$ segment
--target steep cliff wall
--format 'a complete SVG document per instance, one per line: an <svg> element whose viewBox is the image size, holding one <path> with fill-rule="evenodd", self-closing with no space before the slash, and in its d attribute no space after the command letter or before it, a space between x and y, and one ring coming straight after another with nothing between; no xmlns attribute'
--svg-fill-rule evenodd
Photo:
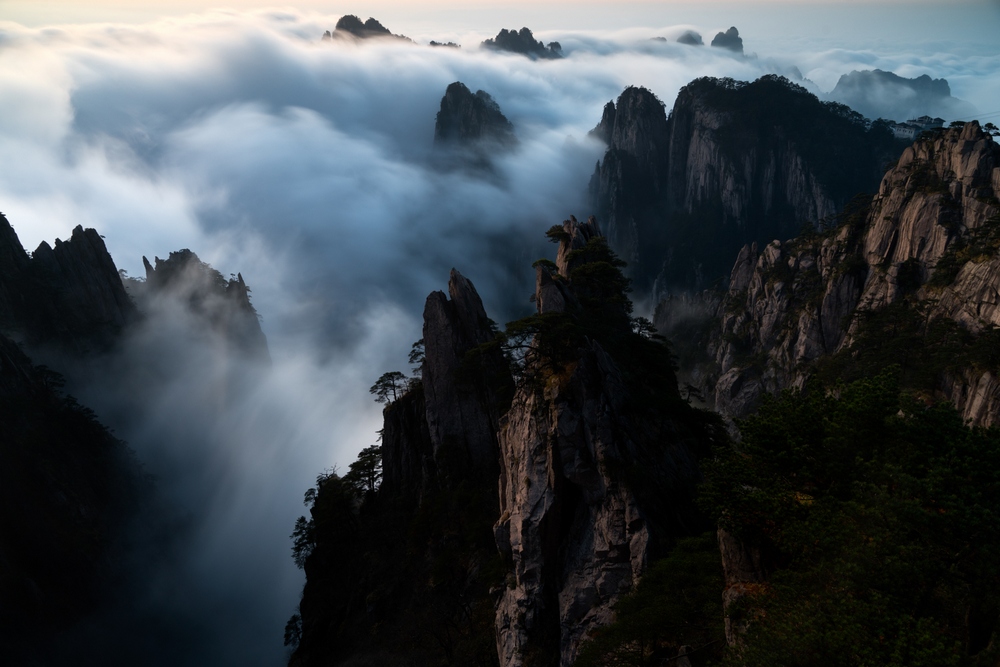
<svg viewBox="0 0 1000 667"><path fill-rule="evenodd" d="M920 340L929 340L931 323L953 323L970 338L961 344L970 355L978 338L1000 324L996 307L1000 265L997 258L1000 205L1000 147L974 122L919 139L884 176L877 195L869 201L856 201L841 217L840 226L826 234L807 236L787 242L774 241L758 252L757 246L744 247L732 272L727 301L718 313L722 324L712 346L720 374L711 389L717 409L732 416L747 415L762 394L801 384L815 371L815 362L834 354L859 356L863 351L857 346L875 338L872 328L907 307L918 313L913 327L924 321ZM959 366L961 354L950 367L933 367L948 374L937 379L934 390L955 401L966 417L980 424L995 424L997 409L991 402L997 388L990 364L968 357L969 366ZM912 319L897 320L878 336L892 339Z"/></svg>
<svg viewBox="0 0 1000 667"><path fill-rule="evenodd" d="M68 241L56 240L54 247L43 241L30 257L25 253L15 232L6 219L0 215L0 328L11 336L29 343L58 345L77 352L97 350L108 347L123 327L135 317L136 311L123 286L121 279L101 237L95 230L76 227Z"/></svg>
<svg viewBox="0 0 1000 667"><path fill-rule="evenodd" d="M472 282L453 269L448 284L450 299L441 292L429 294L425 305L423 338L425 349L422 377L427 423L435 459L450 457L466 475L471 474L490 480L495 479L498 463L497 429L501 412L506 408L502 403L502 392L511 382L506 363L497 350L467 359L467 355L474 349L495 339L495 332Z"/></svg>
<svg viewBox="0 0 1000 667"><path fill-rule="evenodd" d="M642 288L656 280L659 292L674 288L701 289L726 276L742 244L795 236L805 223L820 224L841 209L856 193L874 191L887 163L902 150L882 124L872 125L842 105L823 103L804 89L771 74L751 83L705 78L690 83L680 91L668 119L652 93L631 87L622 94L617 109L606 108L595 135L608 142L608 151L595 172L590 186L595 208L606 224L613 247L633 266L632 274Z"/></svg>
<svg viewBox="0 0 1000 667"><path fill-rule="evenodd" d="M435 143L439 145L448 145L470 147L478 143L492 143L501 146L511 146L517 142L513 126L503 114L499 106L493 98L483 90L478 90L474 95L462 82L454 82L448 86L442 100L435 124Z"/></svg>
<svg viewBox="0 0 1000 667"><path fill-rule="evenodd" d="M537 263L536 314L495 331L471 282L453 270L447 294L434 292L426 299L421 380L386 407L382 449L383 483L377 493L357 494L335 475L321 476L310 518L296 528L307 577L298 619L292 619L290 634L299 643L291 664L304 667L348 659L384 664L542 666L573 664L584 641L613 620L615 603L634 586L651 559L665 555L681 537L705 531L707 524L693 503L698 461L721 431L714 419L692 408L678 393L669 348L644 329L635 330L621 265L592 219L582 224L573 219L549 230L548 237L559 242L556 262Z"/></svg>
<svg viewBox="0 0 1000 667"><path fill-rule="evenodd" d="M556 273L539 264L536 297L538 328L520 385L500 430L500 519L494 527L498 548L513 564L497 607L496 628L500 662L502 666L573 664L583 640L613 619L613 605L637 582L652 555L697 526L698 518L691 502L700 437L693 410L680 398L666 348L630 331L627 300L619 300L609 276L597 273L611 257L593 219L581 225L572 219L549 235L560 239Z"/></svg>
<svg viewBox="0 0 1000 667"><path fill-rule="evenodd" d="M493 633L494 589L502 583L491 525L498 514L497 483L499 467L498 423L509 402L512 381L506 360L498 348L482 349L497 335L472 282L453 269L448 282L448 294L436 291L427 297L424 315L422 372L403 395L385 406L382 436L382 482L376 493L360 493L335 475L320 476L310 517L300 534L307 580L300 606L300 620L293 624L298 643L290 664L308 667L350 658L362 664L395 665L495 665L497 660Z"/></svg>

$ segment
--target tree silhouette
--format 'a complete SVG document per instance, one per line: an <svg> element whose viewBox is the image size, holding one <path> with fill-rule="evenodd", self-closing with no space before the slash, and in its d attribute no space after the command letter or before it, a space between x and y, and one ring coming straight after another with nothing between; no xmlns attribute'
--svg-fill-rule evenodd
<svg viewBox="0 0 1000 667"><path fill-rule="evenodd" d="M383 403L391 403L396 401L404 393L407 386L407 378L403 373L396 371L392 371L383 374L369 390L375 397L376 402Z"/></svg>
<svg viewBox="0 0 1000 667"><path fill-rule="evenodd" d="M353 487L362 495L368 491L374 491L378 489L382 476L382 447L378 445L373 445L364 449L360 452L356 461L350 465L348 473L344 475L344 481Z"/></svg>

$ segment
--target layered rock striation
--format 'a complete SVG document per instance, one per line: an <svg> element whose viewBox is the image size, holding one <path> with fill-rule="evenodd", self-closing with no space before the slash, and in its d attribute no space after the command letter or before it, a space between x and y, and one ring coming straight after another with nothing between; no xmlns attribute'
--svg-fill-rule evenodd
<svg viewBox="0 0 1000 667"><path fill-rule="evenodd" d="M567 220L559 233L549 232L560 241L555 270L538 264L535 299L540 327L527 358L524 379L500 428L500 518L494 528L499 549L513 564L497 607L496 632L501 666L552 664L572 665L585 638L612 621L614 604L637 583L651 557L671 539L691 529L696 521L688 492L697 476L697 447L691 433L690 408L680 399L669 362L651 387L637 387L629 351L632 344L649 353L653 344L628 330L627 312L616 315L626 330L615 325L615 309L625 306L606 290L596 296L592 282L595 260L607 247L592 217L586 224ZM590 331L590 336L562 338L550 330L572 321ZM609 328L588 329L587 320L594 308L610 308L598 316ZM556 354L547 351L553 336L560 340ZM638 399L642 390L653 405Z"/></svg>
<svg viewBox="0 0 1000 667"><path fill-rule="evenodd" d="M716 408L732 417L748 414L763 394L803 384L815 371L816 363L831 355L848 355L857 360L873 339L890 340L911 326L919 336L911 346L915 349L943 326L962 339L962 350L975 350L975 340L1000 325L996 294L1000 279L998 226L1000 222L1000 147L974 122L929 135L905 150L897 164L885 174L876 196L858 200L843 213L840 225L825 234L743 248L732 271L726 303L719 310L721 326L711 347L720 371L711 392ZM970 356L964 364L958 357L946 368L935 364L935 381L926 387L955 402L967 418L979 424L992 425L997 418L995 371L989 361ZM886 330L873 331L885 322Z"/></svg>

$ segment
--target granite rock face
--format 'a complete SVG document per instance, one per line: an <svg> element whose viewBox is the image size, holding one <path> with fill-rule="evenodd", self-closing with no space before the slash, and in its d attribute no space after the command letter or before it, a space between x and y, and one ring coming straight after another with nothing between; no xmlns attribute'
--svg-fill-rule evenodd
<svg viewBox="0 0 1000 667"><path fill-rule="evenodd" d="M609 103L594 134L609 145L590 182L593 207L605 225L611 245L630 265L631 276L639 289L653 288L655 298L675 290L701 290L725 279L742 245L757 242L761 247L773 239L794 237L807 220L819 225L839 211L858 192L874 192L884 171L884 165L902 150L885 127L867 125L862 117L845 108L822 102L802 88L781 77L769 75L751 83L705 78L690 83L679 92L669 117L651 92L635 88L626 89L615 108ZM830 140L817 144L817 136L825 136Z"/></svg>
<svg viewBox="0 0 1000 667"><path fill-rule="evenodd" d="M423 331L425 350L422 377L427 426L435 460L445 456L457 462L468 473L484 479L495 479L498 468L497 432L502 408L498 388L510 385L509 369L499 350L492 350L469 360L467 355L483 344L491 342L496 334L472 282L453 269L448 283L449 295L436 291L428 296L425 306Z"/></svg>
<svg viewBox="0 0 1000 667"><path fill-rule="evenodd" d="M609 243L625 260L633 264L639 262L643 243L648 241L650 226L666 217L668 210L665 193L669 146L669 127L663 104L651 91L640 87L628 87L616 102L607 102L601 121L591 133L609 146L591 179L590 190L604 224Z"/></svg>
<svg viewBox="0 0 1000 667"><path fill-rule="evenodd" d="M545 389L523 389L515 396L514 407L500 433L502 471L500 477L501 518L495 529L499 549L514 560L513 580L503 593L497 609L498 649L502 666L524 665L529 649L555 633L558 637L559 665L571 665L587 631L612 622L612 604L636 582L646 566L649 530L632 492L606 475L604 467L628 446L620 442L625 398L619 370L597 342L582 356L567 379Z"/></svg>
<svg viewBox="0 0 1000 667"><path fill-rule="evenodd" d="M68 241L57 240L53 247L43 241L30 257L25 253L15 232L6 219L0 216L0 328L10 335L31 345L53 345L75 352L97 351L109 347L123 328L136 317L136 309L127 295L116 267L107 250L103 240L95 230L76 227Z"/></svg>
<svg viewBox="0 0 1000 667"><path fill-rule="evenodd" d="M884 176L879 191L870 201L860 203L841 226L825 235L773 242L764 247L744 246L731 274L727 300L718 313L721 324L711 348L720 371L709 389L718 410L734 418L749 413L763 394L803 385L814 361L849 347L864 313L877 311L908 298L927 310L927 318L947 317L974 335L1000 323L996 288L1000 285L1000 261L994 253L963 258L953 278L931 282L943 258L998 223L1000 212L1000 147L974 122L918 140ZM941 395L954 401L966 417L979 424L992 425L1000 409L993 400L996 390L994 375L969 369L940 381Z"/></svg>
<svg viewBox="0 0 1000 667"><path fill-rule="evenodd" d="M597 340L588 339L554 370L543 354L528 361L527 373L532 379L521 383L500 426L500 517L494 528L498 549L514 564L497 606L496 627L500 664L504 667L541 664L572 665L587 634L613 621L613 604L633 587L647 566L657 534L663 539L667 521L651 512L645 497L612 471L644 460L642 452L656 452L645 465L656 476L658 493L671 494L696 475L693 450L676 436L678 424L663 414L637 416L632 406L632 392L618 364ZM600 236L594 218L583 224L573 219L564 222L557 261L558 273L538 265L535 300L539 315L571 316L581 309L572 278L580 258L572 253ZM666 449L650 447L651 437L667 443ZM686 511L675 505L678 516Z"/></svg>

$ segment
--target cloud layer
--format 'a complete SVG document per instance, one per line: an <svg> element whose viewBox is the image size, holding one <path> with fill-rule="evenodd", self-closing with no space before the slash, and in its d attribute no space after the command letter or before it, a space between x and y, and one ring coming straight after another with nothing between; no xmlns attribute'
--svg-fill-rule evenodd
<svg viewBox="0 0 1000 667"><path fill-rule="evenodd" d="M291 11L217 12L138 25L89 25L36 29L0 22L0 159L0 206L28 246L67 235L77 223L100 230L119 267L141 275L141 258L189 247L225 274L242 271L269 337L274 365L260 369L221 354L175 306L166 303L130 338L121 354L77 374L74 390L137 450L174 506L189 514L185 547L171 567L160 572L164 592L153 602L209 629L176 656L215 665L279 664L282 625L293 611L301 581L289 555L289 534L304 492L318 472L336 465L344 470L358 450L373 443L381 415L366 389L385 370L404 369L409 344L420 337L420 315L427 292L443 288L453 265L476 283L493 318L501 322L526 312L533 278L530 262L550 253L542 232L569 215L587 216L586 184L604 148L587 137L605 103L631 84L647 86L670 106L680 86L701 75L747 78L799 68L814 91L828 91L846 71L871 68L948 78L955 96L969 100L983 112L999 110L1000 56L940 47L917 54L882 48L814 51L798 44L768 54L741 28L752 58L742 59L720 50L651 40L655 35L674 39L691 27L710 39L721 26L670 26L607 32L543 32L537 38L560 41L568 58L543 63L474 48L490 32L411 35L418 41L454 39L466 45L460 50L383 42L359 46L318 41L338 18ZM497 159L492 177L437 168L433 146L434 117L447 84L458 80L491 93L516 128L521 148Z"/></svg>

